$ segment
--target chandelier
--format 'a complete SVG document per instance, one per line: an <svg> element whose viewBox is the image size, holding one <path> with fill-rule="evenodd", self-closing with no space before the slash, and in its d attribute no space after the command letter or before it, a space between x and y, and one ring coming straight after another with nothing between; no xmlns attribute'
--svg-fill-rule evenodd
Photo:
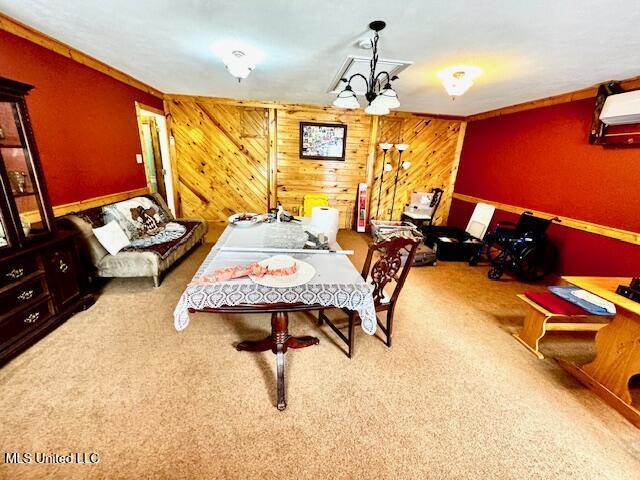
<svg viewBox="0 0 640 480"><path fill-rule="evenodd" d="M369 24L369 28L376 33L371 41L372 55L370 63L370 68L369 79L360 73L355 73L349 78L342 78L341 81L347 84L334 101L332 105L339 108L354 109L361 108L361 107L351 86L351 82L358 77L365 82L366 88L365 97L368 103L365 112L372 115L385 115L389 113L391 108L396 108L400 106L397 95L390 84L399 77L395 76L391 77L388 72L382 71L376 74L376 68L378 61L378 49L379 31L385 28L386 24L384 21L374 21Z"/></svg>

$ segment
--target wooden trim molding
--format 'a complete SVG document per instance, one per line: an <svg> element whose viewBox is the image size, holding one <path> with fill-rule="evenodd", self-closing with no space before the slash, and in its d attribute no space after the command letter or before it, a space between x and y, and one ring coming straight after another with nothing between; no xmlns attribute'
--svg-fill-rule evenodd
<svg viewBox="0 0 640 480"><path fill-rule="evenodd" d="M179 94L165 94L164 99L169 102L173 101L199 103L213 103L221 105L225 105L239 107L292 110L303 109L313 109L338 112L342 114L349 115L357 114L356 110L340 109L325 105L297 104L291 104L281 103L274 101L248 100L207 96L198 96Z"/></svg>
<svg viewBox="0 0 640 480"><path fill-rule="evenodd" d="M375 175L374 168L377 156L378 148L378 139L380 123L379 116L373 116L370 130L369 143L365 173L365 181L367 185L367 196L365 217L366 219L366 225L367 229L371 220L370 211L371 213L372 191L374 184L374 179Z"/></svg>
<svg viewBox="0 0 640 480"><path fill-rule="evenodd" d="M144 136L142 128L142 116L141 112L142 106L139 102L135 101L135 107L139 137L141 152L143 159L144 168L146 181L148 190L151 191L151 185L149 173L148 168L149 159L147 157L147 152L145 147L145 143ZM164 115L164 113L161 114Z"/></svg>
<svg viewBox="0 0 640 480"><path fill-rule="evenodd" d="M269 108L267 113L268 117L268 169L267 173L268 177L268 186L267 205L268 209L277 207L277 158L278 154L277 135L277 110L274 108Z"/></svg>
<svg viewBox="0 0 640 480"><path fill-rule="evenodd" d="M163 100L163 108L165 112L166 124L167 133L169 137L169 157L170 161L174 203L174 210L177 218L181 216L181 204L180 191L178 177L178 165L175 144L175 138L173 134L172 117L167 100Z"/></svg>
<svg viewBox="0 0 640 480"><path fill-rule="evenodd" d="M341 109L333 107L329 105L317 104L302 104L282 103L275 101L249 100L219 97L205 96L197 96L181 94L164 94L165 101L195 102L197 103L210 102L222 105L226 105L240 107L273 109L280 110L314 110L343 115L352 115L357 116L363 114L362 110L356 109ZM384 117L395 117L399 118L414 117L421 117L457 121L463 121L467 117L461 116L426 113L419 113L400 111L393 111Z"/></svg>
<svg viewBox="0 0 640 480"><path fill-rule="evenodd" d="M0 29L30 41L75 61L91 68L138 89L162 99L163 93L153 87L146 84L115 68L68 45L45 34L10 17L0 12Z"/></svg>
<svg viewBox="0 0 640 480"><path fill-rule="evenodd" d="M544 218L551 218L556 217L560 218L560 225L594 234L600 235L637 245L640 245L640 233L615 228L572 218L535 210L530 208L520 207L471 196L454 192L453 198L467 202L474 203L480 202L492 205L497 209L505 211L519 215L526 211L531 212L537 216Z"/></svg>
<svg viewBox="0 0 640 480"><path fill-rule="evenodd" d="M140 116L140 110L143 110L152 113L165 117L166 113L163 109L159 109L145 104L137 101L135 101L136 109L137 112Z"/></svg>
<svg viewBox="0 0 640 480"><path fill-rule="evenodd" d="M157 89L136 79L129 75L111 66L4 14L0 12L0 29L31 41L41 46L103 73L113 78L153 95L166 100L197 101L214 101L221 104L259 108L282 109L313 108L328 111L337 110L329 106L301 104L288 104L271 101L247 100L201 96L193 96L177 94L165 94ZM575 91L505 107L464 117L460 116L425 113L400 112L396 111L390 113L390 117L419 116L449 120L459 120L474 121L547 106L588 98L595 97L599 84ZM625 90L640 89L640 75L621 81L621 85ZM347 110L338 110L343 114L358 114Z"/></svg>
<svg viewBox="0 0 640 480"><path fill-rule="evenodd" d="M144 195L149 193L148 187L140 188L91 198L75 202L54 206L53 211L56 218L67 214L101 206L129 199L138 196ZM39 221L39 215L37 211L26 212L21 215L31 222L35 222Z"/></svg>
<svg viewBox="0 0 640 480"><path fill-rule="evenodd" d="M466 117L466 121L475 121L509 114L568 102L575 101L587 98L595 98L600 84L578 90L544 98L518 104L476 114ZM640 89L640 76L636 76L619 82L624 90L629 90ZM601 83L609 83L609 80Z"/></svg>

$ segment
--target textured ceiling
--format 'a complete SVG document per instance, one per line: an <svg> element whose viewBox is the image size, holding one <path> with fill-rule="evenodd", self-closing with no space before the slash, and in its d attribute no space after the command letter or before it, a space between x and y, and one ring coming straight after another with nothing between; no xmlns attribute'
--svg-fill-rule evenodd
<svg viewBox="0 0 640 480"><path fill-rule="evenodd" d="M0 0L0 11L113 66L164 92L287 102L329 104L334 97L326 90L348 54L366 55L355 43L366 35L369 21L382 18L389 26L382 32L380 45L383 58L415 61L396 83L402 105L400 110L446 114L467 115L578 89L611 79L623 79L640 74L640 0L537 0L533 1L461 0L450 2L423 0L267 0L178 0L112 0L92 1L70 0ZM210 47L229 40L256 46L264 56L254 72L240 84L230 76ZM485 71L468 93L453 102L444 92L436 75L438 70L458 62L479 65Z"/></svg>

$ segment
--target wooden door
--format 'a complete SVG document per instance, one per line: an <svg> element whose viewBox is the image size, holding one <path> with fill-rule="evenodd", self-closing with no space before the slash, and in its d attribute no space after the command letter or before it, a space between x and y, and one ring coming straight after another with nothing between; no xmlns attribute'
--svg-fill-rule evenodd
<svg viewBox="0 0 640 480"><path fill-rule="evenodd" d="M230 215L243 211L260 213L266 211L268 203L268 163L269 149L267 109L224 105L205 100L199 101L174 101L170 102L171 128L175 143L179 199L182 215L189 217L199 217L211 222L225 222Z"/></svg>

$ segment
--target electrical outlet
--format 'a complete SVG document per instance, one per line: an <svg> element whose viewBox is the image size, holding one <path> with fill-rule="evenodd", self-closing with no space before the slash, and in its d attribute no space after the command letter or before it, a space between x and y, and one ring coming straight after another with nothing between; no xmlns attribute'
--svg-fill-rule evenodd
<svg viewBox="0 0 640 480"><path fill-rule="evenodd" d="M142 164L143 162L143 158L142 154L136 154L136 161L138 164Z"/></svg>

